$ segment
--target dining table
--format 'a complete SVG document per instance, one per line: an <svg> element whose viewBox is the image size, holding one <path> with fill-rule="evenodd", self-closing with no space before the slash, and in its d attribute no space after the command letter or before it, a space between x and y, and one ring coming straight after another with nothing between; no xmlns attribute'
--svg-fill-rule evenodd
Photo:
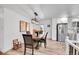
<svg viewBox="0 0 79 59"><path fill-rule="evenodd" d="M32 37L33 41L37 43L36 47L34 48L39 49L39 43L42 37L43 36L36 36L32 35Z"/></svg>

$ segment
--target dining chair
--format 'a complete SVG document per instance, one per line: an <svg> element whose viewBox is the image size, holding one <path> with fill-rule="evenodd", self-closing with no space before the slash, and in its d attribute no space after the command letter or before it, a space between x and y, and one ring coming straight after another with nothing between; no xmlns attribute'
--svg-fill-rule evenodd
<svg viewBox="0 0 79 59"><path fill-rule="evenodd" d="M34 55L34 43L32 39L32 35L30 35L22 34L24 41L24 56L26 53L26 48L28 48L32 49L32 55Z"/></svg>
<svg viewBox="0 0 79 59"><path fill-rule="evenodd" d="M39 42L41 43L45 43L44 44L45 49L47 44L47 39L48 31L40 40Z"/></svg>

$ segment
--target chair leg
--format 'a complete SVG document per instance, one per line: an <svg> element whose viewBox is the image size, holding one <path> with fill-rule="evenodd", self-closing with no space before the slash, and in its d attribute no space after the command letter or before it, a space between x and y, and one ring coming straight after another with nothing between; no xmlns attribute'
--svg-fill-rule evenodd
<svg viewBox="0 0 79 59"><path fill-rule="evenodd" d="M32 45L32 55L34 55L34 47Z"/></svg>
<svg viewBox="0 0 79 59"><path fill-rule="evenodd" d="M46 42L44 42L44 46L46 49Z"/></svg>
<svg viewBox="0 0 79 59"><path fill-rule="evenodd" d="M39 49L39 42L38 40L36 47L34 48Z"/></svg>
<svg viewBox="0 0 79 59"><path fill-rule="evenodd" d="M26 46L24 49L24 56L26 53Z"/></svg>

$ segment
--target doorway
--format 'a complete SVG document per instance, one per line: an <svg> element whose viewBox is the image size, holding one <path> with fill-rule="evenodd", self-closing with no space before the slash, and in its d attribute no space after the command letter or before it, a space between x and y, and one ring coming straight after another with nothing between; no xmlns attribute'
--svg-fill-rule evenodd
<svg viewBox="0 0 79 59"><path fill-rule="evenodd" d="M56 29L57 36L56 34L57 38L56 41L66 42L65 41L65 40L67 33L67 23L61 23L57 24L56 28L57 30Z"/></svg>

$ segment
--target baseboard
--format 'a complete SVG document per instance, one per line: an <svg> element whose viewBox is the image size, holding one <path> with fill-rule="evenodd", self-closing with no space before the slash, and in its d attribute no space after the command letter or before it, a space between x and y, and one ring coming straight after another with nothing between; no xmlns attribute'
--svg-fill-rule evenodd
<svg viewBox="0 0 79 59"><path fill-rule="evenodd" d="M11 49L13 48L8 48L6 49L2 49L1 52L4 53L5 53Z"/></svg>
<svg viewBox="0 0 79 59"><path fill-rule="evenodd" d="M48 38L46 39L52 40L52 38Z"/></svg>

